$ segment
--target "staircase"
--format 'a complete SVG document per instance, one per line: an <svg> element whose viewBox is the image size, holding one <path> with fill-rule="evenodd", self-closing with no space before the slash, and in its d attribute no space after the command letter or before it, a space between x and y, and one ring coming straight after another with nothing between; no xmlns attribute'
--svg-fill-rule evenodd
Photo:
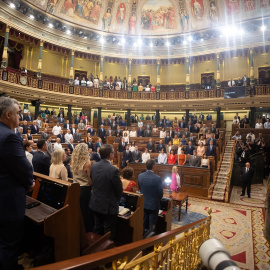
<svg viewBox="0 0 270 270"><path fill-rule="evenodd" d="M221 201L228 202L229 190L231 176L234 159L235 145L235 144L234 140L228 139L227 141L226 139L226 144L225 149L220 162L218 165L217 172L214 178L214 183L211 185L210 190L212 190L211 199Z"/></svg>

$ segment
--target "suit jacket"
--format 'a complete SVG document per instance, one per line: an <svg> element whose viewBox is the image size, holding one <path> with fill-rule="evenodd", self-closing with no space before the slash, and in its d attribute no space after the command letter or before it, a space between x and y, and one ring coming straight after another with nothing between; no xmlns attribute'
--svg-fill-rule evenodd
<svg viewBox="0 0 270 270"><path fill-rule="evenodd" d="M48 110L43 111L46 112L44 113L50 115L50 111Z"/></svg>
<svg viewBox="0 0 270 270"><path fill-rule="evenodd" d="M33 121L33 117L31 115L27 115L26 117L26 121L31 122Z"/></svg>
<svg viewBox="0 0 270 270"><path fill-rule="evenodd" d="M159 121L157 125L157 127L163 127L163 122L161 121Z"/></svg>
<svg viewBox="0 0 270 270"><path fill-rule="evenodd" d="M155 152L155 146L153 142L150 143L149 141L146 146L146 147L148 150L148 151L152 150L152 152Z"/></svg>
<svg viewBox="0 0 270 270"><path fill-rule="evenodd" d="M172 138L167 136L165 138L165 144L168 144L169 142L170 140L171 142Z"/></svg>
<svg viewBox="0 0 270 270"><path fill-rule="evenodd" d="M98 132L100 138L104 139L106 136L106 131L103 127L103 129L100 128Z"/></svg>
<svg viewBox="0 0 270 270"><path fill-rule="evenodd" d="M182 132L180 131L178 131L174 134L177 135L178 138L182 138Z"/></svg>
<svg viewBox="0 0 270 270"><path fill-rule="evenodd" d="M93 160L97 162L101 161L101 157L99 153L93 153L92 158L91 156L90 160Z"/></svg>
<svg viewBox="0 0 270 270"><path fill-rule="evenodd" d="M166 151L165 144L159 144L156 146L156 150L158 154L160 152L163 147L165 153Z"/></svg>
<svg viewBox="0 0 270 270"><path fill-rule="evenodd" d="M193 132L195 133L199 133L200 129L199 127L193 127Z"/></svg>
<svg viewBox="0 0 270 270"><path fill-rule="evenodd" d="M5 222L13 222L17 220L22 220L25 215L25 211L26 191L32 186L33 180L33 169L26 157L25 152L23 148L22 142L18 135L11 130L4 124L0 122L0 170L0 213L1 211L0 220L0 224L3 224Z"/></svg>
<svg viewBox="0 0 270 270"><path fill-rule="evenodd" d="M97 142L96 144L95 142L95 152L97 152L97 148L100 147L100 149L103 144L104 143L101 143Z"/></svg>
<svg viewBox="0 0 270 270"><path fill-rule="evenodd" d="M25 118L23 114L19 114L20 118L19 117L19 121L23 121Z"/></svg>
<svg viewBox="0 0 270 270"><path fill-rule="evenodd" d="M122 121L121 124L121 126L125 126L123 127L127 126L127 125L126 121Z"/></svg>
<svg viewBox="0 0 270 270"><path fill-rule="evenodd" d="M76 128L72 128L71 126L70 130L72 135L74 135L76 132Z"/></svg>
<svg viewBox="0 0 270 270"><path fill-rule="evenodd" d="M82 130L85 129L85 124L83 123L79 123L78 125L78 129Z"/></svg>
<svg viewBox="0 0 270 270"><path fill-rule="evenodd" d="M49 176L49 169L51 164L50 159L49 157L45 155L42 151L37 151L34 155L32 160L33 166L35 172L43 174Z"/></svg>
<svg viewBox="0 0 270 270"><path fill-rule="evenodd" d="M18 133L16 133L17 135L21 140L23 143L23 133L16 132Z"/></svg>
<svg viewBox="0 0 270 270"><path fill-rule="evenodd" d="M142 161L141 155L141 152L139 150L137 151L132 152L132 160L134 163L137 159L139 163L140 162Z"/></svg>
<svg viewBox="0 0 270 270"><path fill-rule="evenodd" d="M245 124L249 124L249 120L250 119L246 118L241 119L243 120Z"/></svg>
<svg viewBox="0 0 270 270"><path fill-rule="evenodd" d="M166 127L171 127L171 121L166 121L165 124Z"/></svg>
<svg viewBox="0 0 270 270"><path fill-rule="evenodd" d="M208 140L208 145L210 145L210 141L213 141L213 145L216 146L216 139L211 138L209 139Z"/></svg>
<svg viewBox="0 0 270 270"><path fill-rule="evenodd" d="M210 131L211 133L215 133L216 132L216 128L212 128L211 126Z"/></svg>
<svg viewBox="0 0 270 270"><path fill-rule="evenodd" d="M64 134L60 135L62 134L58 134L57 137L60 138L61 142L60 140L60 143L65 143L65 135Z"/></svg>
<svg viewBox="0 0 270 270"><path fill-rule="evenodd" d="M189 161L190 166L196 167L200 167L201 163L201 158L198 156L195 157L194 155L191 155Z"/></svg>
<svg viewBox="0 0 270 270"><path fill-rule="evenodd" d="M192 144L191 146L187 145L185 150L185 154L187 155L190 154L188 155L193 155L193 151L195 150L194 146Z"/></svg>
<svg viewBox="0 0 270 270"><path fill-rule="evenodd" d="M212 115L208 116L207 114L207 119L206 117L207 121L211 121L212 119Z"/></svg>
<svg viewBox="0 0 270 270"><path fill-rule="evenodd" d="M79 124L80 122L80 118L75 117L77 118L74 119L74 124Z"/></svg>
<svg viewBox="0 0 270 270"><path fill-rule="evenodd" d="M95 134L95 129L93 128L88 128L87 133L90 133L91 136L94 136Z"/></svg>
<svg viewBox="0 0 270 270"><path fill-rule="evenodd" d="M31 134L38 134L39 133L39 129L37 125L36 124L36 128L35 129L34 125L32 125L30 126L31 130Z"/></svg>
<svg viewBox="0 0 270 270"><path fill-rule="evenodd" d="M71 149L70 150L70 154L72 154L72 153L75 148L75 144L68 143L67 146L67 148Z"/></svg>
<svg viewBox="0 0 270 270"><path fill-rule="evenodd" d="M151 130L145 130L144 133L144 137L151 137L152 133L151 134Z"/></svg>
<svg viewBox="0 0 270 270"><path fill-rule="evenodd" d="M206 151L206 155L209 156L215 156L216 154L216 148L213 144L212 149L212 151L210 146L209 144Z"/></svg>
<svg viewBox="0 0 270 270"><path fill-rule="evenodd" d="M191 132L193 131L193 125L187 125L188 131Z"/></svg>
<svg viewBox="0 0 270 270"><path fill-rule="evenodd" d="M100 160L102 161L92 164L90 176L92 180L92 193L90 201L90 208L99 213L106 215L117 215L119 208L119 203L123 190L122 183L120 179L120 173L118 169L114 166L107 160Z"/></svg>
<svg viewBox="0 0 270 270"><path fill-rule="evenodd" d="M181 128L185 128L185 123L183 122L179 122L179 127Z"/></svg>
<svg viewBox="0 0 270 270"><path fill-rule="evenodd" d="M64 121L65 123L63 116L61 119L59 116L58 121L60 124L64 124Z"/></svg>
<svg viewBox="0 0 270 270"><path fill-rule="evenodd" d="M252 182L252 179L254 175L254 170L251 166L248 171L247 173L246 171L246 167L244 167L243 170L243 176L242 178L243 182L250 183Z"/></svg>
<svg viewBox="0 0 270 270"><path fill-rule="evenodd" d="M149 130L152 131L152 126L150 125L146 125L145 128L146 131L149 126Z"/></svg>
<svg viewBox="0 0 270 270"><path fill-rule="evenodd" d="M107 129L106 132L106 136L114 136L114 132L111 128L111 130Z"/></svg>
<svg viewBox="0 0 270 270"><path fill-rule="evenodd" d="M129 160L127 161L132 162L132 153L129 149L128 154L126 150L124 150L123 153L122 164L122 168L126 167L127 165L126 161Z"/></svg>
<svg viewBox="0 0 270 270"><path fill-rule="evenodd" d="M199 115L199 119L204 120L204 115Z"/></svg>
<svg viewBox="0 0 270 270"><path fill-rule="evenodd" d="M125 148L126 148L126 144L128 143L124 142L124 146L123 147L123 142L120 142L118 146L118 152L124 152Z"/></svg>
<svg viewBox="0 0 270 270"><path fill-rule="evenodd" d="M88 145L88 149L90 149L91 148L94 152L94 146L93 142L87 142L86 144Z"/></svg>
<svg viewBox="0 0 270 270"><path fill-rule="evenodd" d="M104 121L100 121L99 126L101 125L105 125L105 121L103 120Z"/></svg>
<svg viewBox="0 0 270 270"><path fill-rule="evenodd" d="M111 128L112 126L112 130L116 130L117 129L117 125L114 123L112 123Z"/></svg>
<svg viewBox="0 0 270 270"><path fill-rule="evenodd" d="M79 133L75 132L77 133L73 134L73 138L75 143L81 142L79 141L83 138L82 137L81 133Z"/></svg>
<svg viewBox="0 0 270 270"><path fill-rule="evenodd" d="M144 130L142 129L143 130L138 129L137 133L137 137L144 137Z"/></svg>
<svg viewBox="0 0 270 270"><path fill-rule="evenodd" d="M71 129L71 124L69 124L65 123L63 126L64 129Z"/></svg>
<svg viewBox="0 0 270 270"><path fill-rule="evenodd" d="M168 132L169 132L171 138L174 138L175 134L175 131L173 130L169 131L165 131Z"/></svg>
<svg viewBox="0 0 270 270"><path fill-rule="evenodd" d="M26 134L27 132L28 125L21 125L21 126L23 129L23 134Z"/></svg>
<svg viewBox="0 0 270 270"><path fill-rule="evenodd" d="M155 174L151 171L147 171L138 175L138 182L140 190L140 191L144 196L144 209L153 210L159 210L160 208L160 201L163 195L163 192L162 181L161 177Z"/></svg>
<svg viewBox="0 0 270 270"><path fill-rule="evenodd" d="M190 132L188 131L184 131L183 134L184 134L186 138L190 137Z"/></svg>

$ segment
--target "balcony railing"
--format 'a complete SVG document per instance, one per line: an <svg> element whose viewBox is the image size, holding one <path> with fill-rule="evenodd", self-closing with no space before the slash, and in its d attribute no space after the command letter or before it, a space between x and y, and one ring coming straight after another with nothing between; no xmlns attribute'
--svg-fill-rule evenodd
<svg viewBox="0 0 270 270"><path fill-rule="evenodd" d="M190 270L197 269L197 268L201 261L198 251L200 246L205 240L209 239L210 234L211 214L212 211L209 207L208 212L208 217L184 226L156 236L129 244L101 252L60 262L53 264L35 268L35 270L54 270L67 269L86 270L95 269L106 264L112 263L112 269L117 270L142 269L151 269L155 270L159 269L174 270L172 269ZM153 247L152 251L148 249L151 248Z"/></svg>
<svg viewBox="0 0 270 270"><path fill-rule="evenodd" d="M26 84L22 86L35 88L62 93L96 97L119 99L149 100L182 100L186 99L186 94L184 90L176 91L145 92L132 92L121 90L120 91L114 90L109 90L101 88L96 89L94 88L78 86L71 86L71 85L53 81L43 80L39 80L37 77L27 76ZM207 90L201 89L196 90L189 90L189 99L209 99L217 97L216 89L211 89ZM21 84L21 78L22 76L20 72L16 70L8 69L4 72L1 68L0 73L0 80L4 80L13 83L17 84ZM270 95L270 85L255 85L255 95ZM224 88L221 88L220 93L220 97L224 97ZM251 88L247 87L247 96L249 96Z"/></svg>

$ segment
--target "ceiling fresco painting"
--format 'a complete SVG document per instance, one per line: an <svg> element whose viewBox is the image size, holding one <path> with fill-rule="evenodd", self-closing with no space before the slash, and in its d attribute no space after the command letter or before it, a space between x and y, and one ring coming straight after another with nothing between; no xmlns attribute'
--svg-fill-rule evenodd
<svg viewBox="0 0 270 270"><path fill-rule="evenodd" d="M262 16L270 15L270 0L170 0L73 0L24 0L27 2L58 18L86 27L93 30L98 30L112 33L130 35L141 35L145 36L152 35L166 35L184 33L210 28L214 26L224 26L228 22L239 22L250 19L259 18Z"/></svg>

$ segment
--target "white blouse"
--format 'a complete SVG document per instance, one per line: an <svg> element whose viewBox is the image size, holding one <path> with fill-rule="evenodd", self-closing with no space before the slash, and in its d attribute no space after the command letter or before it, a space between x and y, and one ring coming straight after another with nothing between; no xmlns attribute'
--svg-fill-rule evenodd
<svg viewBox="0 0 270 270"><path fill-rule="evenodd" d="M166 132L164 131L160 131L160 138L165 138L166 136Z"/></svg>
<svg viewBox="0 0 270 270"><path fill-rule="evenodd" d="M130 137L137 137L137 132L135 131L131 131L130 133Z"/></svg>
<svg viewBox="0 0 270 270"><path fill-rule="evenodd" d="M32 166L33 166L32 163L33 155L30 153L26 151L25 150L26 157L31 165Z"/></svg>
<svg viewBox="0 0 270 270"><path fill-rule="evenodd" d="M148 153L143 153L142 156L142 163L146 163L148 159L149 161L150 158L150 154Z"/></svg>

